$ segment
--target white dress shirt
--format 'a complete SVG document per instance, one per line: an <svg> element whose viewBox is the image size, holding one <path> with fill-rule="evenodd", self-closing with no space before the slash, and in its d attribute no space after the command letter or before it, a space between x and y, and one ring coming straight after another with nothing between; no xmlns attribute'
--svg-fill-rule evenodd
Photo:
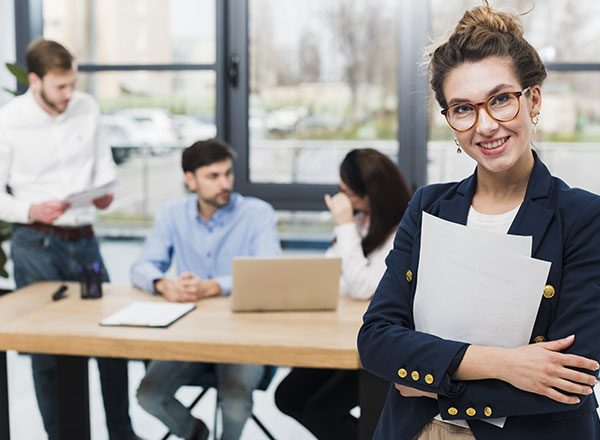
<svg viewBox="0 0 600 440"><path fill-rule="evenodd" d="M374 293L386 269L385 260L393 245L395 234L395 229L381 246L374 250L365 257L362 248L362 238L368 233L368 225L363 224L360 215L355 217L355 223L348 223L335 226L334 231L335 243L326 251L326 256L341 257L342 261L342 272L340 282L340 293L353 299L362 300L370 300Z"/></svg>
<svg viewBox="0 0 600 440"><path fill-rule="evenodd" d="M107 183L115 178L115 167L109 146L99 140L97 131L100 112L95 100L87 94L76 91L63 114L52 117L41 108L30 91L13 99L0 109L0 218L8 222L29 223L28 214L30 206L34 203L64 200L67 195ZM67 226L78 226L91 224L95 217L95 208L90 206L81 208L71 208L55 221L54 225ZM7 183L11 189L12 195L5 191Z"/></svg>

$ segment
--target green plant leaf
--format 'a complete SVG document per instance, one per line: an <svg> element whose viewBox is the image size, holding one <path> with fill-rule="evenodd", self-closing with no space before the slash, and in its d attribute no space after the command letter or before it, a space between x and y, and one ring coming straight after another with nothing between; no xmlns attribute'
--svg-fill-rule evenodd
<svg viewBox="0 0 600 440"><path fill-rule="evenodd" d="M9 89L5 87L3 87L3 90L7 92L8 93L12 94L13 96L17 96L18 94L18 92L14 90Z"/></svg>
<svg viewBox="0 0 600 440"><path fill-rule="evenodd" d="M29 84L27 73L27 70L21 65L17 63L5 63L5 65L8 70L15 78L18 84L28 86Z"/></svg>

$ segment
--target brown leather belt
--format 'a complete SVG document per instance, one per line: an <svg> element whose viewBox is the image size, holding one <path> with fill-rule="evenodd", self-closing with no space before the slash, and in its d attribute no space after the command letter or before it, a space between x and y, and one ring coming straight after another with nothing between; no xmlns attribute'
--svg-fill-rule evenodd
<svg viewBox="0 0 600 440"><path fill-rule="evenodd" d="M69 240L75 240L93 237L94 233L92 226L88 225L77 227L64 227L36 222L29 224L18 224L16 225L29 228L48 234L63 238Z"/></svg>

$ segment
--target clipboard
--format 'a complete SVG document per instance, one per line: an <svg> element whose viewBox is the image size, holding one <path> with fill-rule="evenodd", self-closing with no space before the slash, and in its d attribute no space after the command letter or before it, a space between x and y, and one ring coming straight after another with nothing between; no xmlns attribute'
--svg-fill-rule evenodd
<svg viewBox="0 0 600 440"><path fill-rule="evenodd" d="M128 326L158 328L166 328L176 321L190 312L197 306L193 303L175 303L148 301L140 301L132 303L107 317L98 323L102 326Z"/></svg>

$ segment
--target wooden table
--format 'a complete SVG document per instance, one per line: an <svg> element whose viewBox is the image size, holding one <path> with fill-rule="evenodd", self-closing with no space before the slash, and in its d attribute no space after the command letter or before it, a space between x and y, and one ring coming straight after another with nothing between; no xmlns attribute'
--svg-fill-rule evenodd
<svg viewBox="0 0 600 440"><path fill-rule="evenodd" d="M134 301L165 301L160 297L150 295L129 286L105 284L103 298L99 300L80 300L78 283L70 283L66 298L56 301L51 301L51 295L61 283L47 282L32 285L0 298L0 440L8 440L10 436L8 425L8 398L6 390L6 350L59 355L65 380L70 386L61 390L81 390L77 396L61 396L63 406L71 407L76 402L81 412L80 417L75 417L71 408L59 412L72 421L84 418L88 423L64 435L79 439L89 438L89 410L87 406L87 357L105 357L277 365L284 366L348 369L360 369L360 364L356 347L356 336L366 304L341 298L337 311L329 312L298 312L232 313L229 308L229 300L225 296L198 301L196 309L166 329L123 327L101 327L97 322ZM361 410L361 437L370 438L382 403L382 390L386 386L361 369ZM376 387L376 397L371 394Z"/></svg>

